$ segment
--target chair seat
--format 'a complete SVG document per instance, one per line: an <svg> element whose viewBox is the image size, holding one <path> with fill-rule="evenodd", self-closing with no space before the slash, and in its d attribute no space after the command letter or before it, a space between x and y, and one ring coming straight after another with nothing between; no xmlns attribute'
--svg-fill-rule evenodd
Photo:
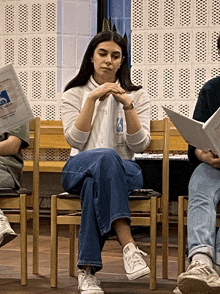
<svg viewBox="0 0 220 294"><path fill-rule="evenodd" d="M21 188L18 190L17 190L10 188L0 188L0 197L6 196L7 197L18 197L22 194L24 194L28 195L32 194L32 191L26 188Z"/></svg>
<svg viewBox="0 0 220 294"><path fill-rule="evenodd" d="M161 193L158 192L153 190L154 189L136 189L130 194L129 199L130 200L147 200L151 198L152 197L160 197L162 196ZM64 199L80 199L80 197L79 193L72 194L67 192L63 192L59 194L58 197Z"/></svg>
<svg viewBox="0 0 220 294"><path fill-rule="evenodd" d="M74 194L72 194L67 192L63 192L59 194L58 197L64 199L80 199L80 195L76 193Z"/></svg>
<svg viewBox="0 0 220 294"><path fill-rule="evenodd" d="M163 195L162 194L158 192L153 190L154 189L136 189L130 194L129 199L130 200L147 200L151 198L151 197L155 197L159 198Z"/></svg>

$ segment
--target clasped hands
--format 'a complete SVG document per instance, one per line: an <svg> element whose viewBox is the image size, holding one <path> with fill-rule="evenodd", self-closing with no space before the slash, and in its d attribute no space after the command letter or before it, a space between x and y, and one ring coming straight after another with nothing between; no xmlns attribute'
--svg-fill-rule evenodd
<svg viewBox="0 0 220 294"><path fill-rule="evenodd" d="M132 101L132 99L125 94L125 90L117 84L115 83L111 83L107 82L101 85L92 92L89 94L88 99L93 99L91 100L96 101L98 98L100 101L104 101L111 93L117 101L121 103L125 106L129 105Z"/></svg>

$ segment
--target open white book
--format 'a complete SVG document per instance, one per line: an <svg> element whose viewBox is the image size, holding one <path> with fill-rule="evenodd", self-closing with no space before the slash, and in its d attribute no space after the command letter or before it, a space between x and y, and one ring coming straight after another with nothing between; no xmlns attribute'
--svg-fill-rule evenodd
<svg viewBox="0 0 220 294"><path fill-rule="evenodd" d="M181 114L175 112L163 106L162 106L164 110L167 114L184 139L187 143L204 151L207 152L210 150L216 154L220 157L220 108L204 123L195 120L187 117Z"/></svg>

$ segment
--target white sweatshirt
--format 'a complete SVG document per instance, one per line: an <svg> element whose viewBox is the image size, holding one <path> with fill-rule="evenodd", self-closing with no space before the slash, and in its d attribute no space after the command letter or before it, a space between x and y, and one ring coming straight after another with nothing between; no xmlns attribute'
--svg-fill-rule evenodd
<svg viewBox="0 0 220 294"><path fill-rule="evenodd" d="M112 94L103 101L96 100L92 123L92 127L90 132L82 132L75 127L75 123L84 104L89 94L99 86L91 76L90 79L85 86L74 87L65 92L62 97L61 104L61 116L64 129L65 138L72 148L70 156L72 156L79 152L75 150L81 151L99 148L110 148L115 150L122 159L134 159L134 153L138 153L144 151L150 142L150 98L143 89L125 93L133 100L135 109L142 127L136 134L127 134L126 129L126 124L123 105L116 100Z"/></svg>

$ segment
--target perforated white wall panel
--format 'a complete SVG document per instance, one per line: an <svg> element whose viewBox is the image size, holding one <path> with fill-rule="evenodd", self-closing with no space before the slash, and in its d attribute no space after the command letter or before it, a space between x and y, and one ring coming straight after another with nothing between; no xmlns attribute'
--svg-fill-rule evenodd
<svg viewBox="0 0 220 294"><path fill-rule="evenodd" d="M83 54L89 41L96 32L97 24L97 0L24 0L0 0L0 16L1 20L0 33L0 67L9 63L13 63L24 91L31 105L34 115L49 120L60 119L60 97L65 85L76 73L80 66Z"/></svg>
<svg viewBox="0 0 220 294"><path fill-rule="evenodd" d="M188 116L192 115L199 91L203 84L210 78L220 74L220 58L217 52L217 38L220 33L220 5L219 0L132 0L132 12L131 16L132 34L132 60L132 79L135 84L141 84L151 96L152 102L152 108L151 119L160 119L164 118L165 114L162 109L161 104Z"/></svg>

